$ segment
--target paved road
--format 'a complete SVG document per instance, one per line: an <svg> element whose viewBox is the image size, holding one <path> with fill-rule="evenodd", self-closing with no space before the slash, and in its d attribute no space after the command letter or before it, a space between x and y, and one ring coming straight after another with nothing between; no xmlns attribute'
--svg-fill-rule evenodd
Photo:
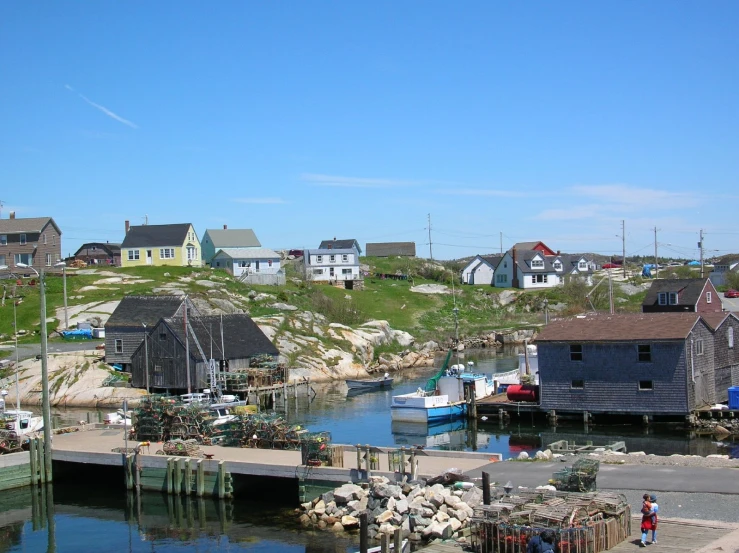
<svg viewBox="0 0 739 553"><path fill-rule="evenodd" d="M735 312L739 311L739 298L727 298L722 296L721 299L724 310Z"/></svg>
<svg viewBox="0 0 739 553"><path fill-rule="evenodd" d="M104 342L96 339L91 341L77 342L52 342L48 344L48 353L62 353L89 350L94 350L96 346ZM40 344L21 344L18 348L18 355L21 360L34 357L41 352ZM11 350L11 355L9 359L15 359L15 354L12 346L6 347L4 345L2 349Z"/></svg>
<svg viewBox="0 0 739 553"><path fill-rule="evenodd" d="M739 495L739 469L731 468L710 468L640 465L601 465L597 478L598 487L602 489L637 490L648 490L656 492L684 492L726 494ZM526 462L507 461L505 462L491 463L479 469L472 470L467 473L474 478L481 477L481 471L487 472L492 480L501 483L512 482L515 487L519 486L534 487L547 484L553 473L569 465L564 463Z"/></svg>

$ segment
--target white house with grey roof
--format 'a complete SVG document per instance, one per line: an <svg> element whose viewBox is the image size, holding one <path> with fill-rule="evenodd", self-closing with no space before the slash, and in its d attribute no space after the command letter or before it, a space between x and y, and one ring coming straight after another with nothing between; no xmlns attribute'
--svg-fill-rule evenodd
<svg viewBox="0 0 739 553"><path fill-rule="evenodd" d="M268 248L256 247L258 248L231 248L219 249L211 261L211 267L216 268L223 268L232 272L233 276L239 278L246 275L258 274L269 275L277 275L281 270L280 255Z"/></svg>
<svg viewBox="0 0 739 553"><path fill-rule="evenodd" d="M478 255L462 269L462 283L472 285L483 285L494 286L495 271L503 256L499 255L484 256Z"/></svg>
<svg viewBox="0 0 739 553"><path fill-rule="evenodd" d="M228 229L226 224L222 229L207 229L204 234L201 243L202 258L208 265L219 250L254 248L261 248L261 244L252 229Z"/></svg>
<svg viewBox="0 0 739 553"><path fill-rule="evenodd" d="M582 256L563 254L547 255L543 252L538 250L521 250L514 248L507 252L499 262L495 271L495 287L513 287L523 289L540 289L551 288L563 283L567 276L578 276L586 279L587 283L592 284L593 263Z"/></svg>
<svg viewBox="0 0 739 553"><path fill-rule="evenodd" d="M354 281L361 280L359 254L356 248L329 248L304 250L304 263L305 279L313 281L334 282L343 281L346 288L352 288Z"/></svg>

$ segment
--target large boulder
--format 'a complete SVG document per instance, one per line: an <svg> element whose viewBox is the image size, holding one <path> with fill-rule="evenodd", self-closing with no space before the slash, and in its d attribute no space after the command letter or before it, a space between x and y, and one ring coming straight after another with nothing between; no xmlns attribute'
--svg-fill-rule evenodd
<svg viewBox="0 0 739 553"><path fill-rule="evenodd" d="M358 499L364 494L364 490L361 487L354 484L345 484L335 490L334 491L334 498L337 504L346 504L350 501Z"/></svg>

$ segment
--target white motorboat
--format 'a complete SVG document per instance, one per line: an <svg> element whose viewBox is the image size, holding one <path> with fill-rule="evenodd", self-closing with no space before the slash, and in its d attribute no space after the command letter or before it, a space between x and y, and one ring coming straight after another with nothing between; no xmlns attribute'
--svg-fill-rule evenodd
<svg viewBox="0 0 739 553"><path fill-rule="evenodd" d="M132 426L132 411L128 411L124 412L123 409L119 409L115 412L106 414L104 418L104 424L112 426Z"/></svg>
<svg viewBox="0 0 739 553"><path fill-rule="evenodd" d="M40 416L34 416L31 411L17 410L5 410L0 416L2 419L2 425L4 430L9 431L17 436L33 435L43 430L43 418Z"/></svg>
<svg viewBox="0 0 739 553"><path fill-rule="evenodd" d="M533 345L526 345L526 351L518 354L519 361L519 365L517 369L503 373L494 374L493 377L499 386L506 387L510 385L522 384L527 374L530 375L531 384L539 385L539 375L537 346Z"/></svg>

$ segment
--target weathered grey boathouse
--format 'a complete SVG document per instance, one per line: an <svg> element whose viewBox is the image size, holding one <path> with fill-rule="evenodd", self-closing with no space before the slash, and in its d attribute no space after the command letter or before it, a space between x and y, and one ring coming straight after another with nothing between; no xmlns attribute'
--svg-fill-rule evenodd
<svg viewBox="0 0 739 553"><path fill-rule="evenodd" d="M739 331L739 319L731 313L685 313L591 314L554 321L544 328L537 338L542 410L553 411L613 414L683 416L728 398L728 386L739 384L739 354L733 338Z"/></svg>
<svg viewBox="0 0 739 553"><path fill-rule="evenodd" d="M182 297L168 295L152 296L125 296L105 324L105 343L106 363L111 364L120 364L124 371L130 371L131 357L138 347L143 343L145 334L163 317L171 317L175 315L185 301L192 310L192 305L190 301Z"/></svg>
<svg viewBox="0 0 739 553"><path fill-rule="evenodd" d="M147 372L149 377L148 387L154 391L177 391L196 390L209 387L208 376L208 362L211 357L217 361L220 371L231 371L249 368L252 359L270 357L275 361L279 353L274 345L247 314L230 314L221 316L197 316L188 318L190 332L185 332L185 317L163 317L147 332L147 339L140 344L131 357L131 385L138 388L147 388ZM187 353L189 349L190 386L187 379Z"/></svg>

